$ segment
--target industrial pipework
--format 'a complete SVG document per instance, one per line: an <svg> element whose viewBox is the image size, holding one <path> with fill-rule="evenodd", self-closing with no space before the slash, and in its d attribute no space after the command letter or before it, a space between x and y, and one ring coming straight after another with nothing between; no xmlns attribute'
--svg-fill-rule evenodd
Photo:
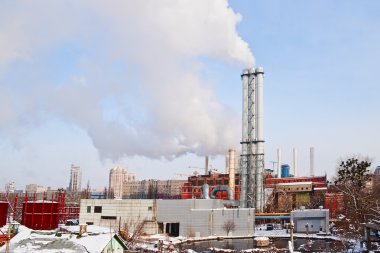
<svg viewBox="0 0 380 253"><path fill-rule="evenodd" d="M207 184L203 184L202 187L202 199L207 199L211 198L209 196L209 185Z"/></svg>
<svg viewBox="0 0 380 253"><path fill-rule="evenodd" d="M211 199L216 199L216 194L219 192L227 192L228 196L228 200L234 200L233 198L233 194L231 189L229 188L231 187L225 186L217 186L215 187L214 187L211 193Z"/></svg>
<svg viewBox="0 0 380 253"><path fill-rule="evenodd" d="M228 152L228 164L229 182L229 186L231 190L232 194L232 199L234 199L235 185L235 169L236 155L236 151L233 149L229 149Z"/></svg>

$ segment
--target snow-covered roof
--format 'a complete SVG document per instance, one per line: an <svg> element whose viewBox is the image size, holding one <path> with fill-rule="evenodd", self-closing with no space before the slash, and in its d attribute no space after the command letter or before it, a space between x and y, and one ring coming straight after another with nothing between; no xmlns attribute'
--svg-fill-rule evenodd
<svg viewBox="0 0 380 253"><path fill-rule="evenodd" d="M63 231L64 230L68 232L64 232L58 237L55 230L47 231L34 231L23 226L19 226L19 233L12 238L10 245L11 252L19 253L24 252L39 252L50 253L57 252L58 248L60 253L97 253L103 250L114 236L116 234L107 228L91 225L87 225L87 231L89 231L81 236L83 237L78 237L77 233L79 232L79 226L62 226ZM4 246L0 248L0 253L5 250ZM5 230L4 226L1 230Z"/></svg>

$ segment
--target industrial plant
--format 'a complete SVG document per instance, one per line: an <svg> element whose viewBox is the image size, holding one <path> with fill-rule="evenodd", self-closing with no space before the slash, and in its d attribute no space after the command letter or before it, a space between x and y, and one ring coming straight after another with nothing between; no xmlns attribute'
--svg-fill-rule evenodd
<svg viewBox="0 0 380 253"><path fill-rule="evenodd" d="M329 219L335 220L344 206L342 193L329 191L326 175L315 175L314 161L315 149L310 147L310 165L308 169L309 176L299 176L298 159L298 150L294 147L292 166L283 162L281 149L277 149L277 166L272 169L265 168L263 91L264 71L262 67L243 69L241 76L242 84L242 125L241 152L229 148L226 158L226 169L224 173L209 168L208 156L205 157L204 173L195 173L182 180L178 179L162 180L150 179L138 180L136 175L125 170L120 165L109 170L109 183L107 189L91 190L88 183L86 190L81 191L81 182L82 174L79 166L71 165L70 182L68 189L49 190L34 184L28 185L25 193L15 191L14 183L7 185L6 192L0 195L0 226L6 225L9 220L16 221L30 229L43 230L57 229L59 225L75 221L81 224L109 227L122 234L121 224L140 223L145 235L164 234L171 236L199 237L220 236L226 235L226 224L233 222L233 228L227 230L227 236L253 236L261 224L276 223L284 227L288 224L294 224L294 232L322 233L329 234ZM374 186L380 183L380 168L373 180Z"/></svg>

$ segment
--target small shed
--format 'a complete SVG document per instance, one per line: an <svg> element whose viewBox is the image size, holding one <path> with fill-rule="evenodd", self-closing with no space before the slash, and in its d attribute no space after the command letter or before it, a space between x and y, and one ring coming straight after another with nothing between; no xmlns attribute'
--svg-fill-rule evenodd
<svg viewBox="0 0 380 253"><path fill-rule="evenodd" d="M319 232L327 233L330 231L328 230L329 224L329 209L303 209L291 211L291 220L294 224L294 232L299 233L321 233Z"/></svg>

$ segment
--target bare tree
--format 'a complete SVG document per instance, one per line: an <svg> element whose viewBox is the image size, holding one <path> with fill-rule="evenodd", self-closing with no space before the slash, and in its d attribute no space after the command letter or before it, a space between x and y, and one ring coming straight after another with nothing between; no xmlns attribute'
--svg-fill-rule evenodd
<svg viewBox="0 0 380 253"><path fill-rule="evenodd" d="M141 237L144 233L144 221L139 218L134 219L131 217L129 217L124 224L122 229L120 232L120 234L126 245L129 249L133 249L137 240L141 238Z"/></svg>
<svg viewBox="0 0 380 253"><path fill-rule="evenodd" d="M362 224L375 219L380 219L380 202L376 192L368 185L371 182L372 176L369 170L371 163L366 159L354 157L341 162L338 168L336 177L333 180L334 186L339 192L343 193L344 201L344 207L341 212L341 215L338 215L339 221L336 222L336 231L342 239L343 243L348 251L353 246L351 242L360 240L363 234L363 228Z"/></svg>
<svg viewBox="0 0 380 253"><path fill-rule="evenodd" d="M224 222L223 227L222 227L225 232L226 232L227 236L228 236L230 232L234 231L236 227L234 221L232 220L228 220Z"/></svg>

